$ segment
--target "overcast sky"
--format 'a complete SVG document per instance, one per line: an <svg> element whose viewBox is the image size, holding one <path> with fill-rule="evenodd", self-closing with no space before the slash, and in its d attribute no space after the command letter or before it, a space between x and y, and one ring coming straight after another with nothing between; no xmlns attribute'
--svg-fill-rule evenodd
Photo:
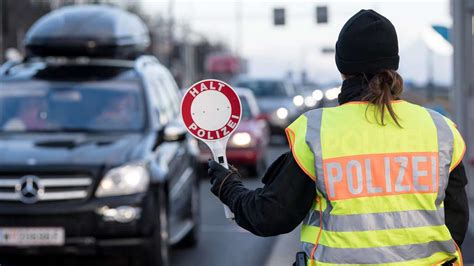
<svg viewBox="0 0 474 266"><path fill-rule="evenodd" d="M169 12L169 3L173 3L173 11L175 19L179 24L189 24L192 29L208 36L211 40L225 42L234 51L238 52L249 61L250 74L256 76L269 76L280 77L289 71L293 71L297 75L302 69L306 69L310 77L319 82L330 82L339 80L339 75L333 59L334 55L321 53L321 47L333 47L340 29L348 18L361 9L373 9L390 19L398 31L402 64L405 56L412 61L420 56L420 67L409 63L410 69L401 69L402 74L406 74L409 79L426 80L426 63L421 63L425 59L426 55L420 47L423 34L433 24L451 25L451 21L448 0L412 1L407 0L387 1L336 0L326 1L278 1L246 0L237 1L231 0L180 0L164 1L142 0L142 8L152 16L158 13L167 18ZM286 9L286 26L276 27L272 25L272 13L274 7L282 7ZM327 5L329 9L329 24L315 24L315 7L319 5ZM238 22L239 9L242 17L242 23ZM444 64L445 59L440 59L440 64Z"/></svg>

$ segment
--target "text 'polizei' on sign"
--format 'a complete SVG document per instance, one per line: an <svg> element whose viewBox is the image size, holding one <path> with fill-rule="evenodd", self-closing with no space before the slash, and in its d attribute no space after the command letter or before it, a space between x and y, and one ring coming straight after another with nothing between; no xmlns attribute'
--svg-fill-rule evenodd
<svg viewBox="0 0 474 266"><path fill-rule="evenodd" d="M208 79L201 81L190 87L183 97L182 106L181 110L184 123L191 134L200 139L205 140L215 140L227 137L238 125L241 115L241 106L239 98L232 88L227 84L221 81Z"/></svg>

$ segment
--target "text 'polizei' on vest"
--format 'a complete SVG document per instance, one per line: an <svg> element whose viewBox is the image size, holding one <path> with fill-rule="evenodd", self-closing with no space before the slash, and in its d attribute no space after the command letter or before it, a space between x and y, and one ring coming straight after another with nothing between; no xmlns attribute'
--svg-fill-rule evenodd
<svg viewBox="0 0 474 266"><path fill-rule="evenodd" d="M329 198L333 200L382 195L402 194L411 193L430 193L437 192L438 188L438 157L437 153L405 153L401 154L384 154L362 155L328 159L324 160L325 179L327 186L327 193Z"/></svg>

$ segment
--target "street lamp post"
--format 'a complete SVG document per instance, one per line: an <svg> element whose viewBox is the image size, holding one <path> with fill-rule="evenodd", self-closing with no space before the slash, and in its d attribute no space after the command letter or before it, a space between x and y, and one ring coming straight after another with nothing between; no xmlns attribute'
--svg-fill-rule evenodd
<svg viewBox="0 0 474 266"><path fill-rule="evenodd" d="M454 49L453 62L453 75L454 79L453 98L453 105L455 109L455 120L466 142L467 146L466 154L464 160L467 165L471 164L470 171L474 171L474 119L474 87L474 78L472 74L474 71L474 57L473 53L474 47L473 39L474 7L474 0L452 0L453 20L453 45Z"/></svg>

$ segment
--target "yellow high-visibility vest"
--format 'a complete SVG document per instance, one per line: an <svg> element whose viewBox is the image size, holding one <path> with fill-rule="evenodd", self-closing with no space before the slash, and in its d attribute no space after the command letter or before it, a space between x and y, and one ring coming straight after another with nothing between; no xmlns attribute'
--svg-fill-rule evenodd
<svg viewBox="0 0 474 266"><path fill-rule="evenodd" d="M462 265L462 257L458 248L445 224L443 204L450 171L461 162L465 149L464 141L452 121L436 112L405 101L393 101L392 105L402 127L397 126L389 114L385 115L386 125L380 125L376 107L366 102L352 102L337 107L312 110L299 117L286 130L292 152L300 167L315 181L317 194L313 207L303 222L301 237L303 248L309 259L308 265L336 265L340 264L361 265L436 265L456 259L456 264Z"/></svg>

